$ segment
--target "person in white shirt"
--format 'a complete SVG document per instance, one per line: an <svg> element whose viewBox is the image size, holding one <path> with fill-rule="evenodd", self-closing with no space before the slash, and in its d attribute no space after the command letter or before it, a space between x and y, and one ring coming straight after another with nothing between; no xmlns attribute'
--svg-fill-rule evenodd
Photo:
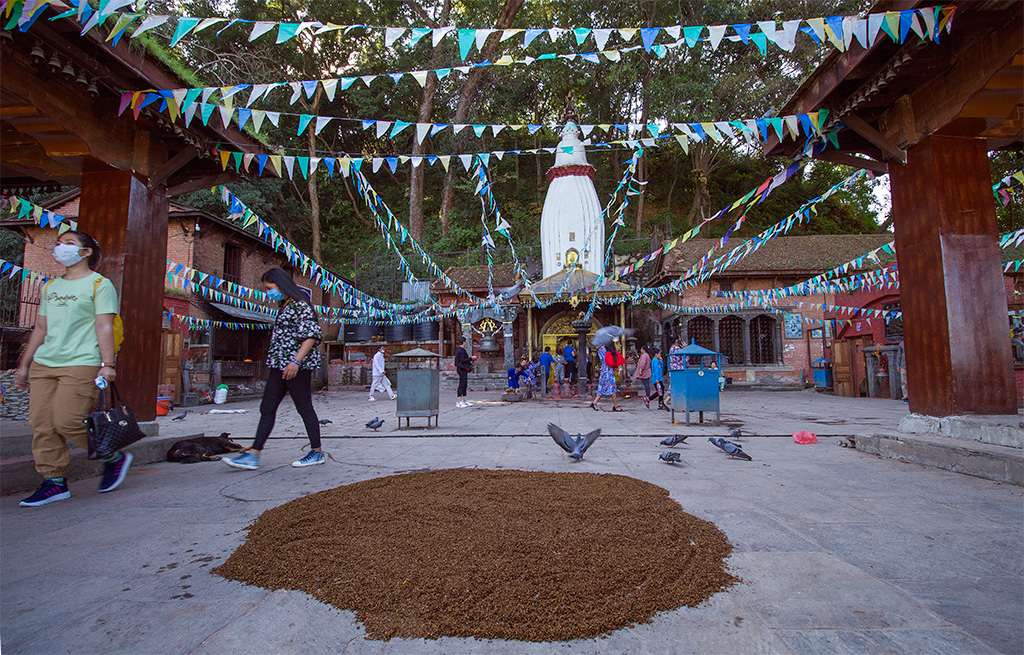
<svg viewBox="0 0 1024 655"><path fill-rule="evenodd" d="M372 380L368 400L375 401L374 392L378 390L382 391L386 391L390 399L394 399L396 396L392 389L391 384L385 373L385 346L381 345L372 360Z"/></svg>

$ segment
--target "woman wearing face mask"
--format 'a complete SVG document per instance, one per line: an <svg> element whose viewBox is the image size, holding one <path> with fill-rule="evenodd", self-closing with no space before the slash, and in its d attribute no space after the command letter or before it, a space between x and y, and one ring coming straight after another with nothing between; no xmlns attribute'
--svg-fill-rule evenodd
<svg viewBox="0 0 1024 655"><path fill-rule="evenodd" d="M79 448L87 449L87 428L83 422L93 410L99 390L94 381L99 375L111 383L115 380L113 326L118 304L116 290L111 282L92 270L102 258L103 251L92 237L80 231L69 231L59 236L52 257L67 269L62 277L53 279L44 285L36 323L15 375L15 385L20 389L30 389L29 424L33 431L32 451L37 471L45 478L34 494L22 501L19 505L35 507L71 497L64 474L70 460L67 441ZM131 453L116 452L107 458L99 491L108 492L118 487L125 479L132 460Z"/></svg>
<svg viewBox="0 0 1024 655"><path fill-rule="evenodd" d="M269 371L260 409L261 415L253 445L250 449L234 459L224 458L225 463L236 468L255 470L259 465L259 457L275 423L277 409L286 394L290 395L304 423L311 449L303 458L292 463L292 467L303 467L326 463L326 457L322 451L318 418L313 406L311 392L311 375L321 364L322 354L315 347L322 339L322 333L315 310L304 292L295 283L288 272L280 268L272 268L262 275L262 282L270 299L279 302L281 308L273 328L267 361Z"/></svg>

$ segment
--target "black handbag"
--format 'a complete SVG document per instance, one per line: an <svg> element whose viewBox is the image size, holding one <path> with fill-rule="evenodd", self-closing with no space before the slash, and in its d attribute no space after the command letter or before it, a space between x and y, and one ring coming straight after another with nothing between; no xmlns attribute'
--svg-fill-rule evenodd
<svg viewBox="0 0 1024 655"><path fill-rule="evenodd" d="M113 403L108 402L106 389L100 391L95 410L86 420L88 435L88 459L97 459L104 458L121 449L143 438L145 435L139 427L132 412L122 401L115 384L111 383L110 388L113 395Z"/></svg>

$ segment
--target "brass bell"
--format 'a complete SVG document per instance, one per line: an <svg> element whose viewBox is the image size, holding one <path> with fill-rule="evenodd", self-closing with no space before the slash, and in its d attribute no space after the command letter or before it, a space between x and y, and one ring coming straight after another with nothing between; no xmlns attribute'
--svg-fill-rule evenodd
<svg viewBox="0 0 1024 655"><path fill-rule="evenodd" d="M499 348L493 335L484 335L478 351L485 352L497 352Z"/></svg>

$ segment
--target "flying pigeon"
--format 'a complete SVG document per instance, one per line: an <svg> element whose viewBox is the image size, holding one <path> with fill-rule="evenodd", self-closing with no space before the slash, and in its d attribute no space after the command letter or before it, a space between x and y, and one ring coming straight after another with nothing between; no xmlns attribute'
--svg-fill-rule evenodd
<svg viewBox="0 0 1024 655"><path fill-rule="evenodd" d="M320 419L319 422L320 425L325 425L330 424L333 422L331 420L327 419Z"/></svg>
<svg viewBox="0 0 1024 655"><path fill-rule="evenodd" d="M742 437L742 433L740 429L739 428L735 428L730 431L730 436L735 439L738 439Z"/></svg>
<svg viewBox="0 0 1024 655"><path fill-rule="evenodd" d="M671 464L675 463L679 463L681 461L681 457L680 453L671 451L665 451L660 454L659 459L666 462Z"/></svg>
<svg viewBox="0 0 1024 655"><path fill-rule="evenodd" d="M549 423L546 427L556 443L564 450L568 453L570 457L578 461L582 459L585 452L597 439L600 435L600 429L595 430L582 437L579 432L575 438L559 427Z"/></svg>
<svg viewBox="0 0 1024 655"><path fill-rule="evenodd" d="M673 447L681 443L685 442L689 435L674 435L663 439L660 443L661 445L669 447Z"/></svg>
<svg viewBox="0 0 1024 655"><path fill-rule="evenodd" d="M366 427L373 429L375 431L381 427L384 423L384 420L379 418L380 417L376 417L370 421L366 423Z"/></svg>
<svg viewBox="0 0 1024 655"><path fill-rule="evenodd" d="M173 421L183 421L190 412L191 410L186 409L185 412L182 413L176 416L171 420Z"/></svg>
<svg viewBox="0 0 1024 655"><path fill-rule="evenodd" d="M722 450L732 458L742 459L746 461L752 461L752 458L741 449L733 443L723 438L714 439L709 437L708 441Z"/></svg>
<svg viewBox="0 0 1024 655"><path fill-rule="evenodd" d="M624 328L614 325L610 325L597 330L589 343L592 348L597 348L601 346L608 346L613 341L621 336L630 337L634 334L635 330L628 328Z"/></svg>
<svg viewBox="0 0 1024 655"><path fill-rule="evenodd" d="M512 286L495 289L489 299L492 301L507 301L519 295L523 287L523 281L521 280Z"/></svg>

